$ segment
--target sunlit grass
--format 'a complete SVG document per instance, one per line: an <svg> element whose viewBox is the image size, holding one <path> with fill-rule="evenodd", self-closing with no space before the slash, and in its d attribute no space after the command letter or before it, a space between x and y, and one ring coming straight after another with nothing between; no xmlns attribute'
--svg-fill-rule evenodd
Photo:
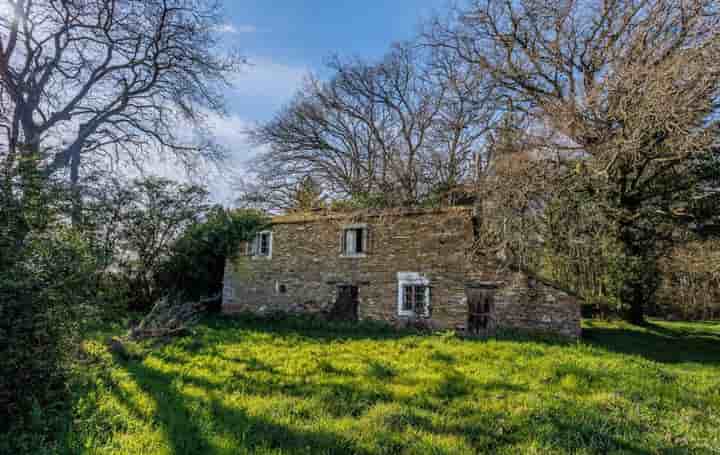
<svg viewBox="0 0 720 455"><path fill-rule="evenodd" d="M212 319L199 328L197 337L183 339L134 360L113 359L99 340L85 342L86 364L76 372L80 381L72 431L68 432L66 443L68 453L134 454L339 453L573 453L646 452L713 453L720 451L720 325L663 323L643 330L620 324L594 323L586 326L586 340L580 343L504 339L483 341L460 340L449 334L427 335L388 332L372 327L327 326L303 321L266 322Z"/></svg>

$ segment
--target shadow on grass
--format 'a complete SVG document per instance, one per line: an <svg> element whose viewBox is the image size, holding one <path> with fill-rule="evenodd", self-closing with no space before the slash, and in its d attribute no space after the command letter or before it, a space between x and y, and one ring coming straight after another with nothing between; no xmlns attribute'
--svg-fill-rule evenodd
<svg viewBox="0 0 720 455"><path fill-rule="evenodd" d="M674 324L670 326L651 322L644 326L634 326L622 323L611 325L589 321L583 329L583 342L612 352L642 356L646 359L664 363L691 363L720 364L720 326L715 323ZM290 317L274 320L246 315L232 318L216 317L208 318L204 325L211 330L223 331L223 337L230 331L230 338L223 338L224 342L239 342L246 334L244 330L282 336L291 342L306 340L320 341L393 340L407 339L408 347L416 347L421 332L410 330L398 330L381 323L367 322L355 323L329 322L310 317ZM557 346L570 346L574 343L566 339L548 335L543 336L517 332L502 332L492 339L503 341L532 342L526 348L530 356L535 349L538 355L544 355L543 350L534 345ZM450 365L457 361L449 354L433 353L430 359ZM465 344L486 343L486 339L463 339ZM227 331L228 328L241 330Z"/></svg>
<svg viewBox="0 0 720 455"><path fill-rule="evenodd" d="M382 384L394 380L397 373L391 366L377 361L367 363L367 371L354 377L331 363L318 363L318 372L306 377L291 376L259 359L239 353L225 360L243 364L230 378L218 379L177 373L187 359L182 356L158 355L174 371L161 371L138 361L115 361L156 404L151 413L138 407L133 396L118 390L119 397L138 418L161 426L173 454L205 453L220 449L217 442L237 453L263 451L288 454L309 453L402 453L410 451L444 453L442 447L432 445L432 437L454 436L479 452L512 451L527 444L537 448L573 453L579 451L594 453L620 452L641 454L662 451L694 452L697 447L681 446L657 447L648 436L651 429L621 411L611 412L601 404L586 404L560 398L539 407L530 407L517 412L500 411L474 406L478 397L500 399L512 394L530 393L528 386L500 381L481 382L458 371L451 365L459 361L452 356L433 354L429 357L445 369L440 379L420 388L420 392L400 399L393 396ZM710 330L676 330L663 326L617 328L598 326L586 328L587 342L609 350L634 354L666 362L717 362L720 358L715 347L707 350L718 336ZM297 321L280 321L265 325L250 321L210 321L207 326L226 344L250 335L244 329L294 339L396 339L409 334L366 331L363 327L345 331L325 325L303 329ZM596 383L616 383L615 378L605 378L603 373L584 369L572 363L562 363L549 382L561 382L567 375L576 379L579 389L588 390ZM335 419L352 419L365 434L335 432L304 424L317 417ZM244 399L267 401L279 399L270 415L256 414ZM418 430L433 435L424 442L403 436ZM240 331L225 331L227 326Z"/></svg>
<svg viewBox="0 0 720 455"><path fill-rule="evenodd" d="M638 355L647 359L663 363L687 363L720 364L720 334L715 326L708 324L694 324L691 330L682 325L668 327L658 323L649 323L644 326L621 325L617 327L610 327L590 321L583 330L583 340L589 344L622 354Z"/></svg>
<svg viewBox="0 0 720 455"><path fill-rule="evenodd" d="M338 340L395 340L420 335L417 331L407 329L403 330L394 328L385 323L369 321L355 322L329 322L316 317L308 316L290 316L279 318L266 318L250 315L236 315L231 317L217 316L206 318L203 322L205 326L213 330L236 329L259 330L266 333L280 335L288 337L292 336L302 339L307 339L323 341Z"/></svg>
<svg viewBox="0 0 720 455"><path fill-rule="evenodd" d="M438 426L427 416L428 412L441 413L442 409L436 406L425 406L410 402L395 402L389 394L371 391L349 384L281 384L282 378L264 383L247 376L236 377L244 395L271 398L281 396L308 399L320 408L310 411L303 409L294 410L306 421L319 412L337 418L367 419L371 409L378 405L400 406L400 411L383 415L377 427L368 428L372 433L369 449L362 446L359 439L334 432L314 429L310 430L280 423L250 413L227 400L228 395L235 392L230 384L214 383L202 378L184 376L181 382L203 392L197 395L184 393L178 389L175 375L157 370L137 361L124 362L116 360L143 393L150 397L156 406L151 413L137 405L131 395L121 389L115 391L116 396L136 419L159 425L162 429L171 452L176 455L220 452L232 449L234 453L270 452L288 454L339 454L404 453L411 448L420 448L418 441L405 439L402 434L414 428L436 435L456 435L477 449L496 449L521 441L521 435L501 435L493 431L491 423L502 415L488 420L484 413L456 427ZM433 393L434 399L445 401L463 398L471 392L466 378L453 373L443 379ZM432 453L446 453L443 448L432 446ZM488 383L488 387L505 389L504 385ZM278 409L294 406L287 403L278 403ZM222 440L225 446L220 448L215 445L216 440ZM473 425L480 418L486 425ZM366 433L363 444L369 442ZM511 428L519 431L520 425Z"/></svg>
<svg viewBox="0 0 720 455"><path fill-rule="evenodd" d="M137 418L155 421L162 426L173 454L178 455L187 454L210 453L219 448L214 447L213 439L219 438L241 451L267 450L293 454L334 453L368 453L355 445L353 441L335 433L318 430L299 429L251 415L240 408L226 405L223 401L224 389L219 385L195 379L185 379L208 394L206 397L185 395L176 389L173 375L164 373L137 362L120 363L140 389L154 400L156 407L155 414L151 416L144 415L128 394L118 393L118 397Z"/></svg>

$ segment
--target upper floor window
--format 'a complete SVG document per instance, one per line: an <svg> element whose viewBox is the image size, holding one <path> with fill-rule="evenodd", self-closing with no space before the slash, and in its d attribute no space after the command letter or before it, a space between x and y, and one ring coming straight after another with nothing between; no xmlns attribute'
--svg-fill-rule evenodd
<svg viewBox="0 0 720 455"><path fill-rule="evenodd" d="M249 245L249 254L252 256L272 257L272 231L263 231L258 233L257 233L252 241Z"/></svg>
<svg viewBox="0 0 720 455"><path fill-rule="evenodd" d="M366 225L350 225L343 228L341 240L341 254L345 256L362 256L366 254L368 250L368 229Z"/></svg>

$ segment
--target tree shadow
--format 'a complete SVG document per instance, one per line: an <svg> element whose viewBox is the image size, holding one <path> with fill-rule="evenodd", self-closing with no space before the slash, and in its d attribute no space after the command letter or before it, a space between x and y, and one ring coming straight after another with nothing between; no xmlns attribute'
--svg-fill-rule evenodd
<svg viewBox="0 0 720 455"><path fill-rule="evenodd" d="M182 357L158 355L157 359L172 365L168 371L161 371L145 363L133 360L115 363L127 372L140 390L155 402L152 415L136 406L133 395L117 390L118 397L138 419L157 423L163 429L173 454L208 453L219 449L215 444L219 438L240 452L270 451L289 454L310 453L404 453L410 446L420 452L444 453L442 447L433 445L433 437L451 436L462 440L478 453L488 453L517 448L529 443L570 453L582 451L589 453L619 452L641 454L653 452L647 448L653 444L644 437L649 432L642 422L622 414L610 414L604 404L591 404L562 400L516 413L488 409L472 404L477 398L502 399L509 394L530 392L528 387L498 380L482 382L446 364L442 375L414 396L396 398L384 388L383 383L396 377L386 364L368 365L368 372L351 377L334 369L317 371L317 377L297 377L253 357L232 356L226 359L243 365L230 377L218 378L181 373L186 359ZM228 396L239 396L270 400L282 397L272 415L291 411L292 418L304 422L318 416L334 419L377 419L377 425L371 427L372 434L363 437L286 423L287 415L278 420L254 413ZM590 390L595 383L616 383L620 380L609 373L585 369L571 362L559 364L549 381L559 383L567 376L579 378L578 387ZM432 436L425 442L404 440L401 435L420 430ZM693 453L695 447L678 445L656 448L662 451ZM650 336L674 336L674 332L664 335L659 331ZM187 393L187 389L203 391L198 395ZM455 419L443 418L449 412L454 413ZM442 357L435 360L442 364L447 359Z"/></svg>
<svg viewBox="0 0 720 455"><path fill-rule="evenodd" d="M164 431L173 454L179 455L188 454L209 453L215 450L212 439L219 436L232 442L238 450L252 452L258 450L279 451L290 454L339 453L349 453L364 454L369 453L358 446L350 438L328 431L302 429L279 423L249 413L238 407L229 406L223 403L224 389L220 384L185 376L184 381L204 390L209 398L190 396L181 392L174 384L174 376L149 367L139 362L119 363L142 391L154 400L156 407L155 415L149 416L141 411L131 396L115 388L116 395L138 419L157 421ZM206 419L201 419L204 412Z"/></svg>
<svg viewBox="0 0 720 455"><path fill-rule="evenodd" d="M255 331L259 330L267 334L280 335L286 337L293 337L300 340L312 340L320 342L342 340L396 340L419 335L421 332L410 329L398 329L381 322L367 321L356 322L328 321L315 317L302 315L273 318L266 318L250 315L234 315L208 317L203 321L205 326L212 330L224 330L228 328Z"/></svg>
<svg viewBox="0 0 720 455"><path fill-rule="evenodd" d="M700 325L691 330L678 327L669 327L654 323L649 323L642 327L630 326L610 327L594 324L591 320L583 330L583 341L591 345L605 349L609 351L623 354L636 355L656 362L672 364L685 363L720 364L720 333L714 331L712 326L705 327Z"/></svg>

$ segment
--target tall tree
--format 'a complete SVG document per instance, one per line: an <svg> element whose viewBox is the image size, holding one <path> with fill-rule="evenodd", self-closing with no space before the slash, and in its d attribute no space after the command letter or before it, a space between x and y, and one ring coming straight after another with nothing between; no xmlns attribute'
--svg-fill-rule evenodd
<svg viewBox="0 0 720 455"><path fill-rule="evenodd" d="M718 193L707 191L720 185L718 146L720 103L720 19L719 4L713 0L559 0L551 3L543 0L494 1L474 0L465 8L457 9L449 20L436 20L425 35L428 45L452 51L479 72L488 74L516 109L530 115L537 148L554 153L559 159L581 161L577 166L570 166L562 187L585 194L612 223L616 240L622 245L623 271L619 276L618 296L629 307L628 318L634 322L643 322L643 307L652 300L657 286L656 273L657 260L671 243L679 239L678 228L696 225L714 213L707 209L717 202Z"/></svg>
<svg viewBox="0 0 720 455"><path fill-rule="evenodd" d="M223 105L217 89L226 82L226 76L238 67L240 59L218 53L218 32L221 21L220 4L217 0L65 0L58 1L0 0L0 134L0 158L8 176L10 168L17 166L21 156L34 155L39 172L47 178L69 168L72 184L77 187L83 163L92 157L118 157L122 154L135 160L152 150L171 152L181 159L217 151L203 130L207 113L222 113ZM194 127L198 134L188 133L187 125Z"/></svg>
<svg viewBox="0 0 720 455"><path fill-rule="evenodd" d="M354 197L381 196L383 203L393 205L418 203L435 191L452 188L468 179L473 173L473 154L478 149L494 115L493 103L485 91L484 80L467 71L467 66L452 54L445 52L429 53L426 49L411 44L397 45L386 57L377 62L334 58L328 64L333 76L327 81L311 79L293 102L255 132L255 140L269 149L254 162L254 170L273 192L279 192L310 175L332 195Z"/></svg>

